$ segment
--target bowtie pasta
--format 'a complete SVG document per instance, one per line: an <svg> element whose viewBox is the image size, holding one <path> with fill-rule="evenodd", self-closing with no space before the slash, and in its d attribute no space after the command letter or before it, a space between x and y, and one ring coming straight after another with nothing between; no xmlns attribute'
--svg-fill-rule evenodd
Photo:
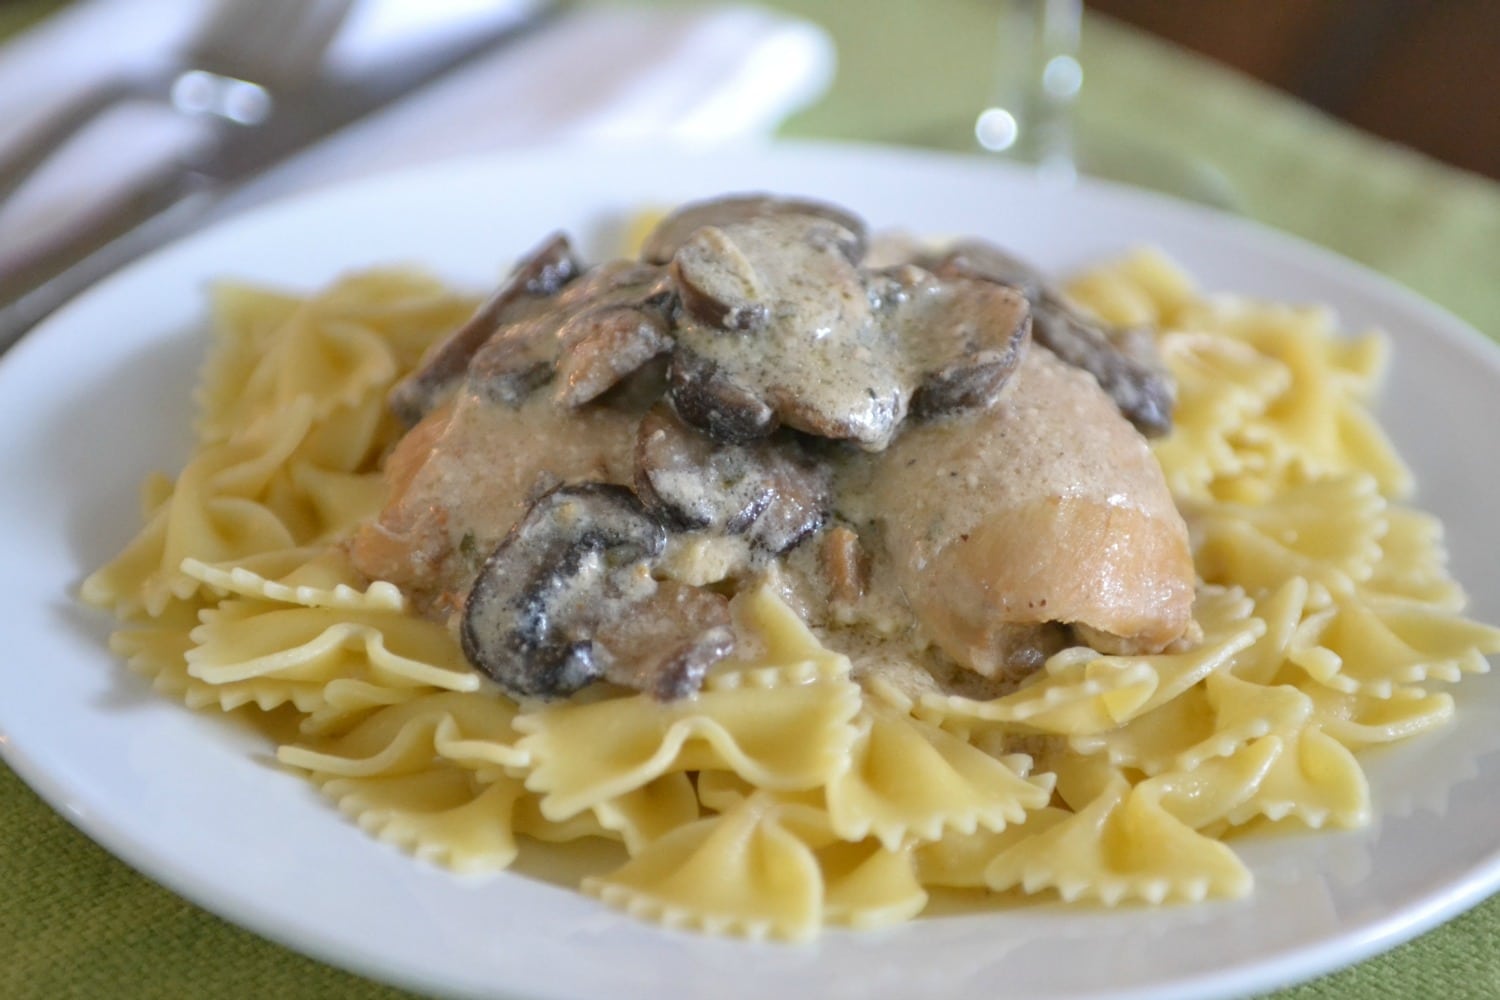
<svg viewBox="0 0 1500 1000"><path fill-rule="evenodd" d="M1380 335L1343 336L1329 310L1206 294L1161 253L1143 249L1073 277L1066 293L1106 322L1148 328L1177 385L1176 429L1152 447L1190 531L1198 582L1193 614L1203 639L1187 648L1127 656L1074 645L1051 654L1028 679L998 697L868 676L766 585L743 588L730 603L739 651L714 666L697 695L670 701L608 688L549 703L513 699L470 667L449 629L415 614L400 589L354 570L342 543L385 502L381 463L399 434L385 398L430 345L470 317L476 302L417 272L379 269L349 276L306 298L227 282L212 292L213 344L197 390L196 448L177 478L151 477L142 488L142 529L117 558L86 579L81 596L121 619L110 645L131 667L187 706L294 712L300 733L278 753L367 831L418 856L463 871L504 870L533 842L617 841L625 860L583 878L583 892L661 924L762 938L805 939L830 926L877 927L919 916L934 892L986 889L997 906L1033 893L1108 904L1233 898L1252 891L1252 875L1233 849L1236 836L1284 819L1314 828L1360 828L1375 811L1357 751L1442 727L1455 710L1449 688L1500 650L1500 631L1463 618L1464 592L1446 572L1440 525L1407 503L1413 479L1370 413L1388 349Z"/></svg>

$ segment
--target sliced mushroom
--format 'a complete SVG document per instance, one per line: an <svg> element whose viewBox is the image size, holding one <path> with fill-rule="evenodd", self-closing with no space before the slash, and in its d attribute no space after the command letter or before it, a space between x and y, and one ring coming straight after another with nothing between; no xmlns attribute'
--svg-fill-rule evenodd
<svg viewBox="0 0 1500 1000"><path fill-rule="evenodd" d="M1111 393L1127 417L1147 436L1162 436L1171 431L1176 402L1176 383L1158 349L1155 335L1150 328L1141 326L1110 327L1106 333L1114 347L1128 363L1148 373L1149 377L1135 379L1138 399L1121 403L1124 387Z"/></svg>
<svg viewBox="0 0 1500 1000"><path fill-rule="evenodd" d="M908 265L876 273L871 280L872 300L893 332L915 385L910 404L911 415L922 418L992 405L1023 357L1031 335L1031 310L1025 298L1016 290L991 283L960 278L940 279L920 268Z"/></svg>
<svg viewBox="0 0 1500 1000"><path fill-rule="evenodd" d="M661 701L675 700L698 692L707 669L734 650L735 640L727 598L707 590L672 581L662 581L651 596L632 606L629 614L603 622L595 633L596 658L603 661L605 679L649 694Z"/></svg>
<svg viewBox="0 0 1500 1000"><path fill-rule="evenodd" d="M744 443L767 436L779 426L779 420L773 409L752 389L736 382L714 363L693 353L679 344L673 353L668 371L668 391L673 407L682 418L717 441L725 443Z"/></svg>
<svg viewBox="0 0 1500 1000"><path fill-rule="evenodd" d="M746 537L760 549L773 554L782 554L795 547L816 533L826 521L832 505L832 484L826 468L803 462L778 449L763 465L764 473L774 485L771 498L765 509L745 530Z"/></svg>
<svg viewBox="0 0 1500 1000"><path fill-rule="evenodd" d="M862 260L867 244L867 231L862 219L840 207L812 199L775 197L762 194L742 194L690 203L680 207L661 220L642 245L641 258L650 263L664 264L671 260L678 250L698 230L706 226L719 227L760 217L782 215L814 216L832 222L846 232L840 243L848 257L854 264Z"/></svg>
<svg viewBox="0 0 1500 1000"><path fill-rule="evenodd" d="M769 318L770 310L768 283L756 273L756 265L725 231L716 227L706 227L694 235L678 252L669 266L677 285L683 309L702 324L725 331L754 331L764 326Z"/></svg>
<svg viewBox="0 0 1500 1000"><path fill-rule="evenodd" d="M649 574L649 563L665 548L666 532L628 489L604 483L560 487L540 497L483 564L466 601L460 627L461 647L471 663L511 692L521 696L562 697L603 676L609 659L595 650L595 634L601 623L629 615L632 607L650 598L657 587Z"/></svg>
<svg viewBox="0 0 1500 1000"><path fill-rule="evenodd" d="M1079 312L1031 265L981 240L967 240L956 245L931 266L938 275L979 279L1013 287L1024 293L1033 306L1033 337L1068 363L1091 373L1137 430L1149 437L1170 432L1176 386L1156 355L1153 344L1136 339L1126 350L1105 327Z"/></svg>
<svg viewBox="0 0 1500 1000"><path fill-rule="evenodd" d="M1061 359L1093 375L1128 420L1146 437L1156 437L1170 432L1175 401L1175 384L1159 360L1143 361L1138 355L1121 350L1103 327L1061 300L1034 309L1033 336Z"/></svg>
<svg viewBox="0 0 1500 1000"><path fill-rule="evenodd" d="M787 312L786 292L796 289L799 280L837 279L840 270L853 270L847 243L849 231L825 218L809 215L783 214L724 226L703 226L684 241L668 265L682 299L682 308L703 324L725 331L753 331L766 324L774 307ZM824 263L830 254L836 255L843 268ZM838 291L836 283L828 291Z"/></svg>
<svg viewBox="0 0 1500 1000"><path fill-rule="evenodd" d="M463 376L472 358L501 326L534 314L542 304L554 296L579 273L580 267L567 238L555 233L523 258L510 275L464 325L430 351L420 367L394 387L389 398L390 408L406 426L412 426L436 407Z"/></svg>
<svg viewBox="0 0 1500 1000"><path fill-rule="evenodd" d="M987 242L970 239L953 244L939 259L924 263L936 274L943 277L958 277L986 281L1012 287L1018 290L1034 305L1040 305L1049 284L1045 276L1031 264Z"/></svg>
<svg viewBox="0 0 1500 1000"><path fill-rule="evenodd" d="M561 319L555 312L548 312L500 327L474 355L468 368L468 384L488 401L518 409L532 393L552 379L559 350L557 332Z"/></svg>
<svg viewBox="0 0 1500 1000"><path fill-rule="evenodd" d="M684 529L708 529L730 534L745 534L759 547L776 555L787 550L816 531L827 517L832 498L829 472L808 461L795 440L762 441L747 445L715 443L683 422L665 406L657 406L643 418L637 438L635 482L637 493L651 510L666 521Z"/></svg>
<svg viewBox="0 0 1500 1000"><path fill-rule="evenodd" d="M556 365L556 401L564 406L575 407L594 400L652 359L670 349L672 343L662 311L631 305L601 305L575 316L561 331L563 349Z"/></svg>
<svg viewBox="0 0 1500 1000"><path fill-rule="evenodd" d="M749 448L740 445L720 444L687 426L666 407L658 406L647 413L639 426L635 454L635 491L650 510L675 527L685 530L713 528L732 531L742 530L764 510L770 499L770 487L748 467Z"/></svg>
<svg viewBox="0 0 1500 1000"><path fill-rule="evenodd" d="M735 640L726 597L674 581L657 582L650 575L651 564L665 550L666 532L626 487L594 483L559 487L543 494L484 564L469 593L459 630L464 653L474 665L517 696L550 698L568 695L595 680L606 679L669 701L698 691L707 668L733 650Z"/></svg>
<svg viewBox="0 0 1500 1000"><path fill-rule="evenodd" d="M469 365L470 385L493 401L517 407L538 387L562 375L555 397L564 405L577 406L594 399L669 346L666 315L673 295L662 268L617 259L597 266L575 280L555 298L550 309L500 328L474 355Z"/></svg>
<svg viewBox="0 0 1500 1000"><path fill-rule="evenodd" d="M721 440L742 441L771 432L780 423L818 436L851 441L873 451L887 445L906 412L908 393L891 361L884 331L874 323L862 273L840 249L842 227L821 218L788 214L764 216L720 227L699 227L679 249L670 266L684 305L675 328L677 347L673 362L671 397L682 418Z"/></svg>

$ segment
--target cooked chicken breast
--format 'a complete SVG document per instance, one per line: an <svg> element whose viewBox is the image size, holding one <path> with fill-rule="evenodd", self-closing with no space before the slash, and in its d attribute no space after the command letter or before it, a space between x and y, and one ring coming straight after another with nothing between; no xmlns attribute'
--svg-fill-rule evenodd
<svg viewBox="0 0 1500 1000"><path fill-rule="evenodd" d="M367 576L397 583L420 613L454 627L471 662L514 693L553 698L604 677L671 700L695 692L709 667L733 648L726 597L757 579L776 579L811 626L878 640L942 673L964 667L1001 684L1020 679L1074 640L1106 652L1156 652L1191 635L1194 574L1186 529L1128 403L1140 395L1170 407L1169 384L1131 395L1110 372L1155 379L1155 366L1123 367L1117 344L1099 330L1053 339L1061 355L1031 341L1034 321L1059 305L1012 282L1010 258L971 243L938 260L876 268L863 266L864 225L844 211L795 201L733 197L686 207L663 222L648 260L612 260L584 270L560 235L530 253L472 320L438 345L392 396L393 411L415 425L387 459L388 506L349 541L352 563Z"/></svg>
<svg viewBox="0 0 1500 1000"><path fill-rule="evenodd" d="M1195 578L1187 531L1147 444L1090 375L1066 364L1035 344L999 404L949 421L912 424L871 465L866 503L881 531L890 568L926 633L958 662L988 675L1004 670L1017 626L1064 622L1097 648L1110 652L1156 652L1182 637L1190 627Z"/></svg>

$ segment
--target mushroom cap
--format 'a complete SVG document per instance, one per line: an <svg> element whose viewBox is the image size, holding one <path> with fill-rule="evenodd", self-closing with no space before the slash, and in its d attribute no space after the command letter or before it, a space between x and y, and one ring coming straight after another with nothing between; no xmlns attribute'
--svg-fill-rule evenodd
<svg viewBox="0 0 1500 1000"><path fill-rule="evenodd" d="M1154 350L1153 342L1110 330L1073 307L1036 267L982 240L970 239L954 244L945 255L932 264L935 274L981 280L1016 288L1033 304L1033 338L1068 363L1090 373L1140 433L1153 438L1170 432L1175 401L1175 384Z"/></svg>
<svg viewBox="0 0 1500 1000"><path fill-rule="evenodd" d="M557 697L567 695L604 675L606 663L594 650L594 634L602 621L621 616L655 589L647 569L666 544L665 531L627 487L590 483L558 487L540 496L485 561L468 595L460 625L461 646L469 661L508 690L520 696Z"/></svg>
<svg viewBox="0 0 1500 1000"><path fill-rule="evenodd" d="M840 227L846 235L841 238L847 257L855 263L862 259L868 243L866 226L860 217L838 206L815 199L771 196L763 193L745 193L713 198L685 204L665 216L647 237L641 249L641 259L649 263L664 264L671 260L681 246L699 229L705 226L722 226L765 216L790 215L819 217Z"/></svg>
<svg viewBox="0 0 1500 1000"><path fill-rule="evenodd" d="M841 242L846 230L820 217L783 214L697 229L678 250L669 267L683 300L675 331L678 355L674 357L673 401L682 417L716 436L727 428L733 441L770 432L782 423L810 434L853 442L876 451L889 441L906 412L907 392L890 366L883 331L871 321L871 305L862 273L849 259Z"/></svg>
<svg viewBox="0 0 1500 1000"><path fill-rule="evenodd" d="M468 366L469 384L492 400L513 407L519 406L534 390L562 375L555 396L562 405L579 406L599 396L651 359L670 348L666 314L673 295L662 268L617 259L588 270L557 295L550 308L500 328L474 354Z"/></svg>
<svg viewBox="0 0 1500 1000"><path fill-rule="evenodd" d="M506 279L459 329L430 350L417 369L393 387L388 400L391 411L408 427L413 426L436 407L463 378L475 354L487 343L498 328L534 313L577 276L581 268L565 235L555 232L521 259Z"/></svg>
<svg viewBox="0 0 1500 1000"><path fill-rule="evenodd" d="M636 491L648 508L669 523L688 530L706 529L727 534L743 534L763 550L775 554L786 551L816 531L826 519L832 501L830 472L810 462L797 441L789 437L746 444L715 443L682 421L667 406L658 406L644 416L637 436L635 477Z"/></svg>
<svg viewBox="0 0 1500 1000"><path fill-rule="evenodd" d="M727 597L674 581L658 582L649 574L654 561L665 549L666 531L627 488L602 482L555 487L542 495L484 563L469 592L460 626L461 645L469 661L516 696L548 698L565 696L601 678L669 700L696 693L708 668L735 648Z"/></svg>
<svg viewBox="0 0 1500 1000"><path fill-rule="evenodd" d="M1031 307L1017 290L987 282L958 278L942 279L916 266L907 265L876 272L870 276L872 300L894 343L894 360L910 390L910 412L913 417L926 418L993 405L1025 354L1031 336Z"/></svg>

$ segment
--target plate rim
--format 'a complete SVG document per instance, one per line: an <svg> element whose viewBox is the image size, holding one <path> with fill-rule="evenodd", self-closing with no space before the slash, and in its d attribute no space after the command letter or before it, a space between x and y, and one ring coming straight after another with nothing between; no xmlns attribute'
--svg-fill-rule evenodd
<svg viewBox="0 0 1500 1000"><path fill-rule="evenodd" d="M1233 995L1249 985L1263 991L1298 982L1368 958L1432 929L1500 889L1500 851L1498 847L1485 864L1469 871L1470 878L1422 896L1424 904L1415 914L1390 913L1360 930L1284 951L1273 959L1256 961L1231 984L1224 969L1160 986L1106 994L1112 997ZM434 982L368 953L356 963L333 941L296 934L280 926L274 913L220 904L210 891L151 854L150 845L137 843L111 826L70 807L68 785L23 747L1 738L0 756L53 811L139 873L206 910L279 945L343 969L416 990L433 990ZM0 385L5 384L55 328L65 327L78 309L133 282L160 259L206 242L231 238L238 229L266 224L272 213L288 219L306 207L339 198L352 199L436 176L475 169L500 161L574 155L580 147L569 144L537 148L527 153L485 154L412 167L282 197L208 227L152 252L94 287L66 306L0 359ZM1232 231L1233 239L1268 245L1319 271L1330 270L1342 280L1372 287L1376 295L1393 299L1500 375L1500 345L1454 314L1374 270L1306 240L1262 224L1134 188L1087 179L1079 186L1166 212ZM876 155L913 164L939 164L962 170L974 169L975 155L884 146L872 143L787 141L757 150L755 155L784 159L799 156L863 157ZM712 161L728 154L719 150L700 154ZM0 705L0 737L6 734L4 705ZM1330 956L1331 947L1342 940L1345 950ZM987 164L1019 175L1008 164ZM644 155L636 149L624 155Z"/></svg>

